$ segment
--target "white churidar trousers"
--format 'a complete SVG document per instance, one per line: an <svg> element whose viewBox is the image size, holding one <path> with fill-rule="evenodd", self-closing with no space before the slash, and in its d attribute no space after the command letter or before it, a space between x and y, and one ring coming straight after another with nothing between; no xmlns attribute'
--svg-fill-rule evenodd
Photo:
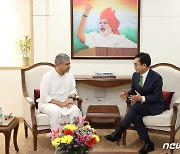
<svg viewBox="0 0 180 154"><path fill-rule="evenodd" d="M74 120L73 116L74 117L79 116L81 119L82 115L82 114L80 110L76 105L71 105L73 106L69 109L66 108L68 107L60 107L54 104L50 103L39 103L40 108L40 112L47 114L50 116L50 125L51 129L55 129L59 127L60 125L61 124L68 123L72 124Z"/></svg>

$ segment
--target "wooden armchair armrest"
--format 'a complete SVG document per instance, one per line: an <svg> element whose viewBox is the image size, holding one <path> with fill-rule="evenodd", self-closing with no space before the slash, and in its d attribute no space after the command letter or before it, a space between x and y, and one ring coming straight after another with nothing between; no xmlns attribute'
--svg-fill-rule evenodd
<svg viewBox="0 0 180 154"><path fill-rule="evenodd" d="M172 130L175 130L175 127L177 119L178 111L178 107L180 104L180 99L178 99L173 105L173 114L172 118L171 125Z"/></svg>
<svg viewBox="0 0 180 154"><path fill-rule="evenodd" d="M77 101L77 105L80 110L82 111L82 100L83 102L82 97L81 99L78 95L75 100Z"/></svg>
<svg viewBox="0 0 180 154"><path fill-rule="evenodd" d="M175 103L180 104L180 98L176 101L175 102Z"/></svg>
<svg viewBox="0 0 180 154"><path fill-rule="evenodd" d="M126 101L127 105L126 110L126 114L128 112L131 107L131 103L129 99L127 97Z"/></svg>
<svg viewBox="0 0 180 154"><path fill-rule="evenodd" d="M34 101L34 100L29 97L26 97L26 103L27 101L30 105L31 114L32 126L33 127L37 127L37 123L35 115L36 110L35 112L36 108L36 105Z"/></svg>
<svg viewBox="0 0 180 154"><path fill-rule="evenodd" d="M174 103L173 105L173 109L176 109L177 111L179 104L180 106L180 103Z"/></svg>
<svg viewBox="0 0 180 154"><path fill-rule="evenodd" d="M31 107L35 106L35 104L32 98L28 97L25 98L28 103L29 103Z"/></svg>

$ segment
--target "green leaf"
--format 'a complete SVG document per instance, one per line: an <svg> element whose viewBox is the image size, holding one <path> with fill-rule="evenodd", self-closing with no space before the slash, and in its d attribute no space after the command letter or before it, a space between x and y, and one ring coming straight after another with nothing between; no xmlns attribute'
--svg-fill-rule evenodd
<svg viewBox="0 0 180 154"><path fill-rule="evenodd" d="M24 35L23 39L21 39L17 42L18 46L18 48L21 52L23 57L28 57L28 52L30 51L31 47L31 40L29 35Z"/></svg>

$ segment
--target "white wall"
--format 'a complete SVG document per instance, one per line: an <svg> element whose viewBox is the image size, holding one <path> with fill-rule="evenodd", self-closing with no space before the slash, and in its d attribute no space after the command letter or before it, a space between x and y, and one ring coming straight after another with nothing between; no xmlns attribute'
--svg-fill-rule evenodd
<svg viewBox="0 0 180 154"><path fill-rule="evenodd" d="M8 114L13 113L13 115L22 116L22 94L20 70L0 70L0 106L2 107L3 113L3 114Z"/></svg>
<svg viewBox="0 0 180 154"><path fill-rule="evenodd" d="M160 62L168 62L180 67L179 49L180 31L180 10L179 8L180 4L180 0L141 0L141 28L140 32L141 36L141 51L147 52L151 55L152 59L152 64ZM53 62L55 55L61 52L65 52L70 55L71 44L70 25L70 0L34 0L34 13L34 44L34 59L35 63L43 61ZM7 113L13 112L13 114L18 116L22 116L22 98L20 76L20 71L11 71L0 71L1 80L0 81L0 85L4 85L0 89L0 93L3 94L0 98L0 106L2 106L4 111ZM72 71L75 75L80 74L93 74L96 72L106 71L110 71L117 75L131 75L134 70L133 65L133 60L72 60ZM117 87L113 89L107 89L106 93L110 91L111 95L105 98L106 101L117 102L118 100L117 96L122 87ZM94 89L85 85L86 91L86 93L80 90L79 91L82 96L87 97L87 92L89 97L94 95L93 91L87 91L90 89ZM124 88L128 88L128 86L124 86ZM10 80L12 84L9 84ZM78 85L83 87L84 85Z"/></svg>
<svg viewBox="0 0 180 154"><path fill-rule="evenodd" d="M180 5L180 1L178 0L170 1L172 0L150 0L141 0L141 12L140 16L141 22L140 39L141 37L140 46L141 51L147 52L151 55L152 59L152 64L160 62L168 62L180 66L180 62L178 56L179 47L178 40L180 40L180 31L179 27L180 23L180 11L178 8ZM34 1L34 17L35 21L34 23L35 37L39 41L35 41L35 62L46 61L53 62L55 55L61 52L65 52L70 55L71 45L71 40L70 33L71 35L70 14L70 0L63 1L63 0L50 0L48 1L42 1L42 5L44 9L39 10L38 7L37 1ZM133 60L72 60L72 71L76 74L94 74L94 72L105 71L112 71L115 75L126 74L132 74L133 70L134 70L132 66ZM81 67L83 71L79 72L79 67ZM40 17L43 21L39 20Z"/></svg>
<svg viewBox="0 0 180 154"><path fill-rule="evenodd" d="M178 0L140 0L142 1L141 6L141 32L140 30L141 36L141 50L144 51L149 52L152 58L152 63L154 64L160 62L168 62L180 67L180 58L179 53L180 49L179 45L180 35L180 11L179 7L180 5L180 1Z"/></svg>
<svg viewBox="0 0 180 154"><path fill-rule="evenodd" d="M22 54L19 50L17 44L18 40L22 39L24 34L25 35L30 35L30 0L0 0L0 22L1 20L0 29L0 43L1 41L0 50L0 66L22 66Z"/></svg>
<svg viewBox="0 0 180 154"><path fill-rule="evenodd" d="M23 37L23 35L27 35L30 34L30 0L0 0L0 18L1 22L0 26L0 107L2 107L3 111L4 114L8 114L13 113L13 115L22 116L22 96L21 83L20 70L5 70L5 68L1 68L3 66L22 66L22 57L21 53L17 48L17 41Z"/></svg>

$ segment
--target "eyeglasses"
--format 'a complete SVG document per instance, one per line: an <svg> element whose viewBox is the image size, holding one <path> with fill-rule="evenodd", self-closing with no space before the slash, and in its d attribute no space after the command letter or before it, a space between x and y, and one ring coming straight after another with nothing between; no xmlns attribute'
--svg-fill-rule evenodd
<svg viewBox="0 0 180 154"><path fill-rule="evenodd" d="M139 63L134 63L134 67L137 67L139 65L143 65Z"/></svg>
<svg viewBox="0 0 180 154"><path fill-rule="evenodd" d="M11 112L9 115L4 115L5 119L6 120L7 120L13 117Z"/></svg>
<svg viewBox="0 0 180 154"><path fill-rule="evenodd" d="M104 21L100 21L99 24L104 24L105 25L110 24L108 22Z"/></svg>

